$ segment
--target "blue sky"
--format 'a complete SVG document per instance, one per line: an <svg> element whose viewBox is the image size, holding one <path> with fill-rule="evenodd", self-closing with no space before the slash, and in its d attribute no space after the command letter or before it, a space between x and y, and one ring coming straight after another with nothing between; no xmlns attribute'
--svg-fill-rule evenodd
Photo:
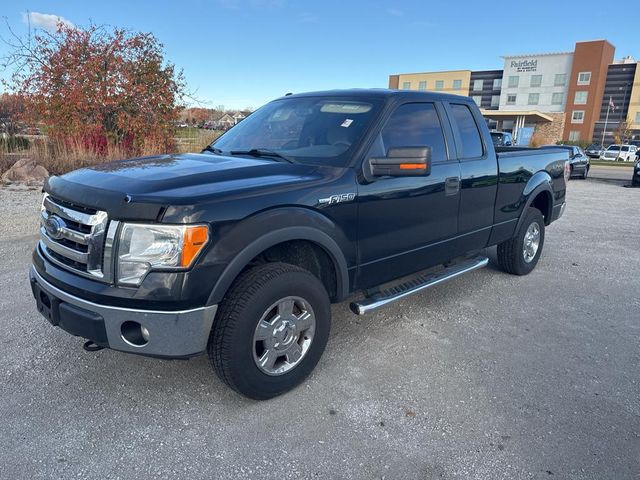
<svg viewBox="0 0 640 480"><path fill-rule="evenodd" d="M545 1L518 3L459 2L334 0L253 0L165 1L24 1L5 2L0 13L17 32L26 32L25 12L57 15L79 26L93 22L153 32L164 45L168 59L183 69L190 87L209 106L224 105L228 108L256 107L287 92L356 87L386 87L390 73L459 69L490 69L503 67L500 55L572 50L575 41L606 38L616 46L616 59L628 54L640 59L640 31L637 19L629 22L629 13L638 13L637 2L627 0L611 3L589 0L577 2ZM0 44L0 56L7 50ZM47 17L37 17L46 24Z"/></svg>

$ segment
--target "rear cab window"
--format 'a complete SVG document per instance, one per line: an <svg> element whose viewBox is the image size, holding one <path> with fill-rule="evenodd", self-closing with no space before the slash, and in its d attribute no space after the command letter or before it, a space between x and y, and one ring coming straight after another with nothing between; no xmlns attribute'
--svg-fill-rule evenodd
<svg viewBox="0 0 640 480"><path fill-rule="evenodd" d="M460 142L458 155L462 159L470 159L481 158L484 153L482 138L474 117L468 105L462 104L452 104L450 106L450 110L452 114L452 122L460 137Z"/></svg>

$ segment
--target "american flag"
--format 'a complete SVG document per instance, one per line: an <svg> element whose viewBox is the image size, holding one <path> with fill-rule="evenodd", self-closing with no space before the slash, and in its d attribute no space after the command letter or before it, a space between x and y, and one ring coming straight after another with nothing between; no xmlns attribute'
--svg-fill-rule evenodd
<svg viewBox="0 0 640 480"><path fill-rule="evenodd" d="M615 111L616 107L612 100L612 99L611 95L609 101L609 106L612 111Z"/></svg>

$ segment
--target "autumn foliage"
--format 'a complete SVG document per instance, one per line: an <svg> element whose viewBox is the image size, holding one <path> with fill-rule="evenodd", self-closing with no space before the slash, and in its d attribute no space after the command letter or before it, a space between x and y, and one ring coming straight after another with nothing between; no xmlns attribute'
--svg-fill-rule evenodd
<svg viewBox="0 0 640 480"><path fill-rule="evenodd" d="M15 91L27 100L26 113L31 120L45 125L48 135L57 142L80 142L82 146L98 155L106 153L113 146L129 154L148 153L152 151L169 151L174 145L172 121L178 116L176 107L184 96L185 83L181 72L177 72L173 64L165 62L162 46L151 33L132 33L123 29L92 26L85 29L59 24L55 32L40 32L13 53L17 68L13 79Z"/></svg>

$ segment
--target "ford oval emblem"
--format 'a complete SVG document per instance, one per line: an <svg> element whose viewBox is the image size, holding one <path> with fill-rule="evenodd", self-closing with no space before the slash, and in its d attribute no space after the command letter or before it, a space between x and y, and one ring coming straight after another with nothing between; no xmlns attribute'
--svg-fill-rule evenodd
<svg viewBox="0 0 640 480"><path fill-rule="evenodd" d="M53 215L49 216L45 222L44 227L49 237L57 240L63 238L63 230L66 226L64 220L57 216Z"/></svg>

